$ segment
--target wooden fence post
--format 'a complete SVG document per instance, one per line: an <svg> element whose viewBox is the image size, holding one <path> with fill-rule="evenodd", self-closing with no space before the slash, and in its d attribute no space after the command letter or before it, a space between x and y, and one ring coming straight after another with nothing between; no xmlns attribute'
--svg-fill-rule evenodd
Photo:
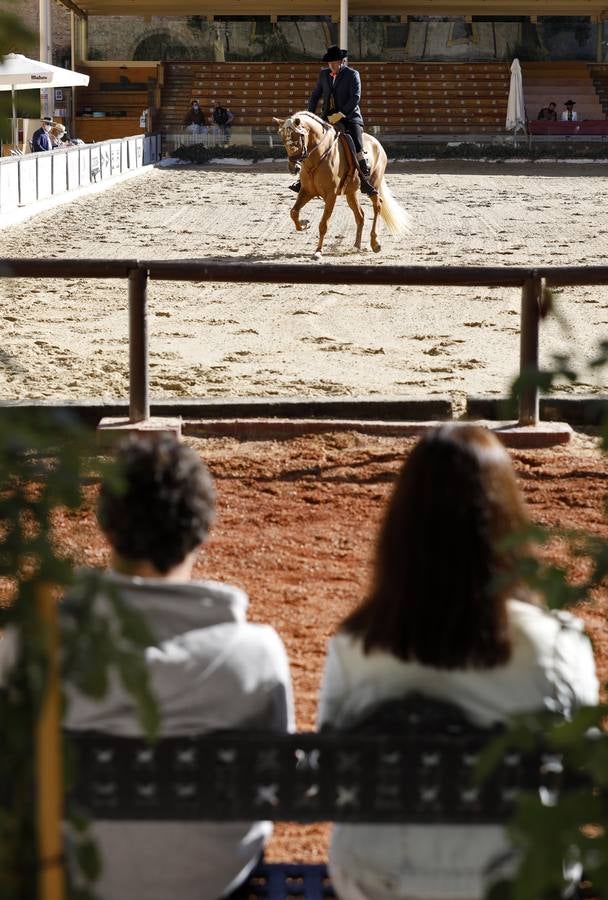
<svg viewBox="0 0 608 900"><path fill-rule="evenodd" d="M65 881L62 834L63 802L63 776L60 708L59 645L56 597L50 584L43 584L38 588L36 600L39 619L45 632L48 664L46 685L36 731L36 777L38 857L39 865L38 890L39 900L65 900Z"/></svg>
<svg viewBox="0 0 608 900"><path fill-rule="evenodd" d="M520 378L523 374L525 381L538 373L539 365L539 326L541 315L541 306L543 281L539 275L533 274L523 282L521 298L520 365ZM537 426L539 421L539 391L537 383L526 383L520 387L519 404L519 418L518 425L523 426Z"/></svg>

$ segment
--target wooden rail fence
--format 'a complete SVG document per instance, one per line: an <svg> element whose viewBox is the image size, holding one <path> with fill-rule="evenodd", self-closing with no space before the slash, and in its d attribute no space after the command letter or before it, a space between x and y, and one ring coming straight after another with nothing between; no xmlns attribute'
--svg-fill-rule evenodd
<svg viewBox="0 0 608 900"><path fill-rule="evenodd" d="M386 285L423 286L520 287L521 293L519 373L535 374L539 366L539 326L543 313L544 287L608 284L608 266L522 267L470 266L381 266L318 264L287 264L210 261L204 260L78 259L30 259L0 258L0 274L4 277L33 278L58 278L127 279L129 302L129 360L130 382L129 417L131 422L143 421L150 416L147 292L149 280L211 282ZM518 422L523 426L539 424L539 390L532 377L523 386L519 396Z"/></svg>

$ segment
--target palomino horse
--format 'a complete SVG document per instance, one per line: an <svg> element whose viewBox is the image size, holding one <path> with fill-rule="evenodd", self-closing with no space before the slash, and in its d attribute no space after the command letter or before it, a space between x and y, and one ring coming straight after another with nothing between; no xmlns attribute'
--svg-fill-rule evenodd
<svg viewBox="0 0 608 900"><path fill-rule="evenodd" d="M297 200L291 211L291 217L298 231L305 230L309 225L309 220L300 220L299 212L313 197L322 197L325 205L319 225L319 238L314 258L320 260L327 228L337 197L343 193L353 213L357 225L355 247L360 250L364 218L359 196L359 177L350 153L345 148L337 130L313 113L302 111L284 120L274 118L288 154L289 170L294 174L299 170L301 185ZM364 144L371 171L370 181L378 193L370 197L374 213L370 237L371 246L374 252L380 251L376 228L379 214L394 236L410 230L409 216L397 203L386 184L384 177L387 161L386 153L381 145L372 135L364 134Z"/></svg>

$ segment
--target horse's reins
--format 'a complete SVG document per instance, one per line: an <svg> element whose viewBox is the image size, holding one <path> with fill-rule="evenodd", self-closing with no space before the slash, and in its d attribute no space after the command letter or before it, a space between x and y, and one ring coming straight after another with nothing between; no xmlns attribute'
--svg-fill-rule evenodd
<svg viewBox="0 0 608 900"><path fill-rule="evenodd" d="M288 156L288 160L293 163L298 163L303 165L305 160L309 160L311 155L321 146L326 135L330 132L329 127L324 133L319 142L309 151L307 149L304 145L301 152L298 156ZM328 155L339 138L340 134L335 128L334 131L334 135L333 139L327 148L320 157L314 167L310 170L310 174L313 174L315 170ZM299 136L303 138L305 136L301 135Z"/></svg>

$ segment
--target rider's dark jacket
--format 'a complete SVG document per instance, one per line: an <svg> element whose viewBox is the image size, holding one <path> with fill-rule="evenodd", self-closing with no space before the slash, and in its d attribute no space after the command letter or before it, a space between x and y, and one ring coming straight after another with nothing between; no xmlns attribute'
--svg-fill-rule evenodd
<svg viewBox="0 0 608 900"><path fill-rule="evenodd" d="M361 95L361 83L359 74L356 70L344 65L333 79L329 68L324 69L320 72L317 84L310 97L307 110L314 113L320 98L324 99L321 114L324 119L335 112L343 112L347 123L363 124L363 120L359 106Z"/></svg>

